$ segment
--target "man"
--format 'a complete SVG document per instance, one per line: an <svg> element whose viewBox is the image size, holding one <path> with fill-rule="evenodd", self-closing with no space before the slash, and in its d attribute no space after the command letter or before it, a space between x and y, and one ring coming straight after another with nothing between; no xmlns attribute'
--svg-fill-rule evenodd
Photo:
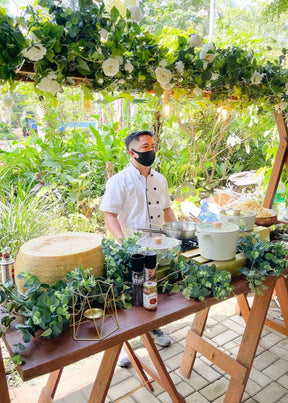
<svg viewBox="0 0 288 403"><path fill-rule="evenodd" d="M101 203L100 208L104 213L105 224L113 237L119 243L121 243L121 239L130 236L140 228L153 228L153 224L160 225L164 222L177 221L171 206L167 181L163 175L151 169L151 166L155 159L155 153L153 139L153 133L148 131L138 131L128 135L125 140L126 147L131 159L131 163L124 169L109 179L106 186L106 190ZM159 329L155 329L151 334L155 342L161 346L168 346L171 342L170 338ZM128 357L122 352L118 361L118 365L123 366L127 366L129 362Z"/></svg>

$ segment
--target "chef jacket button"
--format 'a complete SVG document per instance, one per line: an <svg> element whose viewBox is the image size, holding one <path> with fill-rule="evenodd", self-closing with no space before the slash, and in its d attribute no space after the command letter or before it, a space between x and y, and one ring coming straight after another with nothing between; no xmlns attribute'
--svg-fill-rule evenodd
<svg viewBox="0 0 288 403"><path fill-rule="evenodd" d="M158 218L160 218L160 215L158 215Z"/></svg>
<svg viewBox="0 0 288 403"><path fill-rule="evenodd" d="M149 200L148 204L151 205L151 202Z"/></svg>
<svg viewBox="0 0 288 403"><path fill-rule="evenodd" d="M152 221L153 217L153 216L151 216L150 218Z"/></svg>
<svg viewBox="0 0 288 403"><path fill-rule="evenodd" d="M158 204L159 204L159 201L155 202Z"/></svg>
<svg viewBox="0 0 288 403"><path fill-rule="evenodd" d="M156 186L155 188L154 186L154 190L157 190Z"/></svg>

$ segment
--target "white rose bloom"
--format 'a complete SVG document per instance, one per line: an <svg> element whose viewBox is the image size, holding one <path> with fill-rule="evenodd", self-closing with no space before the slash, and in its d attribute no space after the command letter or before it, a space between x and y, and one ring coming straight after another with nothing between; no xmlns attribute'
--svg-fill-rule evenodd
<svg viewBox="0 0 288 403"><path fill-rule="evenodd" d="M178 73L182 75L184 71L184 63L182 61L178 61L175 63L175 67Z"/></svg>
<svg viewBox="0 0 288 403"><path fill-rule="evenodd" d="M121 84L125 84L125 80L121 79L118 81L118 84L123 85Z"/></svg>
<svg viewBox="0 0 288 403"><path fill-rule="evenodd" d="M126 70L129 74L130 73L132 72L134 68L132 64L130 63L126 63L124 66L125 72Z"/></svg>
<svg viewBox="0 0 288 403"><path fill-rule="evenodd" d="M263 76L263 75L258 72L254 72L253 75L252 75L250 80L252 84L259 85L261 83Z"/></svg>
<svg viewBox="0 0 288 403"><path fill-rule="evenodd" d="M118 61L119 65L123 64L123 57L119 55L116 55L114 58Z"/></svg>
<svg viewBox="0 0 288 403"><path fill-rule="evenodd" d="M108 31L106 29L102 28L101 30L100 28L100 34L101 40L105 41L108 37Z"/></svg>
<svg viewBox="0 0 288 403"><path fill-rule="evenodd" d="M171 81L172 77L171 71L163 67L157 67L155 70L157 81L162 85L167 84Z"/></svg>
<svg viewBox="0 0 288 403"><path fill-rule="evenodd" d="M103 84L104 80L101 78L99 78L98 81L99 84Z"/></svg>
<svg viewBox="0 0 288 403"><path fill-rule="evenodd" d="M214 72L213 71L211 78L211 80L216 80L219 76L219 74Z"/></svg>
<svg viewBox="0 0 288 403"><path fill-rule="evenodd" d="M38 61L42 59L47 52L46 48L41 45L43 44L38 44L40 45L35 45L29 48L24 49L22 52L23 56L28 59L32 61Z"/></svg>
<svg viewBox="0 0 288 403"><path fill-rule="evenodd" d="M117 59L113 58L107 58L102 64L102 68L105 75L108 76L112 77L116 75L118 73L119 69L119 63Z"/></svg>
<svg viewBox="0 0 288 403"><path fill-rule="evenodd" d="M200 59L205 61L208 62L208 63L213 61L214 57L214 53L216 49L214 43L212 42L211 42L204 44L204 45L201 51L200 52L200 56L199 54Z"/></svg>
<svg viewBox="0 0 288 403"><path fill-rule="evenodd" d="M203 39L200 35L196 34L194 34L190 36L189 41L189 46L192 47L201 47L203 43Z"/></svg>
<svg viewBox="0 0 288 403"><path fill-rule="evenodd" d="M167 61L163 59L163 60L160 61L159 66L162 67L166 67L167 65Z"/></svg>
<svg viewBox="0 0 288 403"><path fill-rule="evenodd" d="M173 88L174 84L170 83L167 84L163 83L160 82L160 86L165 90L171 90Z"/></svg>
<svg viewBox="0 0 288 403"><path fill-rule="evenodd" d="M38 85L38 88L42 91L50 92L55 96L61 89L60 84L56 81L56 77L57 77L55 73L50 73L45 77L43 77L40 81Z"/></svg>
<svg viewBox="0 0 288 403"><path fill-rule="evenodd" d="M130 8L131 18L131 20L135 22L139 22L142 19L143 15L141 10L140 7L136 6L132 6L134 7Z"/></svg>

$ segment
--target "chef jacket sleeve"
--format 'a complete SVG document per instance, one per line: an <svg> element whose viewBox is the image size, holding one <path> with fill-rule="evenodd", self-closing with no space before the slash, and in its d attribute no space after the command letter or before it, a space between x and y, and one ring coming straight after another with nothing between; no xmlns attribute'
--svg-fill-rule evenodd
<svg viewBox="0 0 288 403"><path fill-rule="evenodd" d="M120 210L122 209L123 201L123 191L122 191L120 186L118 185L117 187L117 181L115 176L113 176L107 181L106 185L106 189L101 202L100 205L100 210L106 212L110 212L115 214L119 214Z"/></svg>

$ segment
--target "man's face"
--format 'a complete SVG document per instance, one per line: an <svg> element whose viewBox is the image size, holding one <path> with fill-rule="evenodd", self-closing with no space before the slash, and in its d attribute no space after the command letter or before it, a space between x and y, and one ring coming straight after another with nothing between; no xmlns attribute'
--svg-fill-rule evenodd
<svg viewBox="0 0 288 403"><path fill-rule="evenodd" d="M148 135L142 135L139 137L139 141L135 140L134 140L130 143L129 148L130 149L129 153L131 156L132 157L139 157L137 156L139 155L132 151L132 148L137 151L140 152L144 152L152 150L154 150L154 142L152 137Z"/></svg>

